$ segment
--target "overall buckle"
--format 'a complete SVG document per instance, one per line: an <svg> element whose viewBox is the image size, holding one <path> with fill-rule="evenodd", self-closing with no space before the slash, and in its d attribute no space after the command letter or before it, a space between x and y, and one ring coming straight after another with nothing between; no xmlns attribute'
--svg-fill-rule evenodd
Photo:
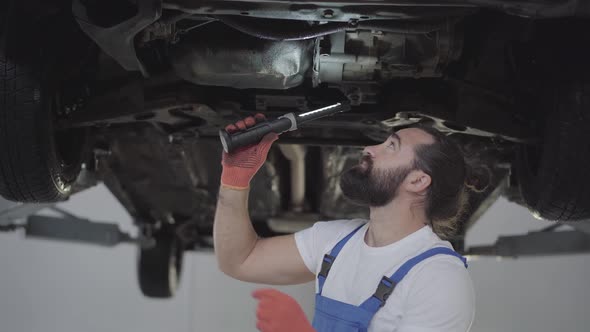
<svg viewBox="0 0 590 332"><path fill-rule="evenodd" d="M322 261L321 269L319 273L319 276L321 276L325 278L327 278L328 274L335 259L336 258L328 254L325 254L325 255Z"/></svg>
<svg viewBox="0 0 590 332"><path fill-rule="evenodd" d="M384 306L388 298L391 294L395 288L396 284L394 281L389 278L385 276L383 276L377 288L377 289L373 295L373 297L377 298L381 303L380 307Z"/></svg>

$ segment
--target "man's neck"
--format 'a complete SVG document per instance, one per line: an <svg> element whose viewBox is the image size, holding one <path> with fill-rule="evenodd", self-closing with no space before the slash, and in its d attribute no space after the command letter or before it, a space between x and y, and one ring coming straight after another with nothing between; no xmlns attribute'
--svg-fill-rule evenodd
<svg viewBox="0 0 590 332"><path fill-rule="evenodd" d="M411 208L411 204L409 200L400 199L396 199L387 205L382 207L370 207L370 218L369 227L365 237L365 243L372 247L382 247L396 242L417 231L426 225L426 218L423 209L416 207Z"/></svg>

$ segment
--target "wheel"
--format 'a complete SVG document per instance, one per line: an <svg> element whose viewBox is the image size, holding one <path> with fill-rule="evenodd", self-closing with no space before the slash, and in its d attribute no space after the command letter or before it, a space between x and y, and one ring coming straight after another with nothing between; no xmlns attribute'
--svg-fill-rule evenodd
<svg viewBox="0 0 590 332"><path fill-rule="evenodd" d="M182 269L183 249L178 238L174 234L166 233L160 233L155 238L155 243L152 247L144 249L140 248L140 252L138 266L138 275L140 288L142 292L146 297L157 298L168 298L173 296L178 286Z"/></svg>
<svg viewBox="0 0 590 332"><path fill-rule="evenodd" d="M53 67L47 62L48 58L39 55L30 47L26 50L16 44L22 44L21 38L10 32L9 20L0 20L3 25L0 29L0 182L0 195L9 200L23 202L54 202L66 199L72 191L72 185L80 172L86 138L86 130L74 130L54 131L55 116L61 107L59 85L49 69ZM19 59L18 64L13 59Z"/></svg>
<svg viewBox="0 0 590 332"><path fill-rule="evenodd" d="M546 107L546 122L542 145L538 148L523 146L518 153L516 170L522 198L533 214L544 219L564 221L572 221L590 218L590 176L588 172L588 166L590 162L590 85L581 83L570 83L561 85L544 95L550 99L541 101L541 107Z"/></svg>

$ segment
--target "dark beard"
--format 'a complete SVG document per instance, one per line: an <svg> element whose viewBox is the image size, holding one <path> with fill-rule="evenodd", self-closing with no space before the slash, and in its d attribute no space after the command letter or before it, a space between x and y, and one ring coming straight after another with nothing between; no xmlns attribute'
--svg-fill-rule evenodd
<svg viewBox="0 0 590 332"><path fill-rule="evenodd" d="M374 171L373 166L372 159L366 155L360 160L367 163L367 167L364 170L360 164L346 171L341 175L340 182L340 186L344 196L353 202L359 205L373 207L379 207L384 206L391 202L396 196L399 188L405 178L414 169L410 167L400 167L396 169Z"/></svg>

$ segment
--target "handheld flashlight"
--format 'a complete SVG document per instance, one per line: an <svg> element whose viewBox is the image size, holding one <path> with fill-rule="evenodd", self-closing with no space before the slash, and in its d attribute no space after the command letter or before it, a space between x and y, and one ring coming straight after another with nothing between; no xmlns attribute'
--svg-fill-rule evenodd
<svg viewBox="0 0 590 332"><path fill-rule="evenodd" d="M289 113L279 117L275 120L262 122L245 130L230 134L221 128L219 134L224 151L228 154L238 148L259 142L266 134L273 132L280 134L298 129L300 125L323 117L333 115L342 112L350 111L350 104L346 102L340 102L335 104L299 114Z"/></svg>

